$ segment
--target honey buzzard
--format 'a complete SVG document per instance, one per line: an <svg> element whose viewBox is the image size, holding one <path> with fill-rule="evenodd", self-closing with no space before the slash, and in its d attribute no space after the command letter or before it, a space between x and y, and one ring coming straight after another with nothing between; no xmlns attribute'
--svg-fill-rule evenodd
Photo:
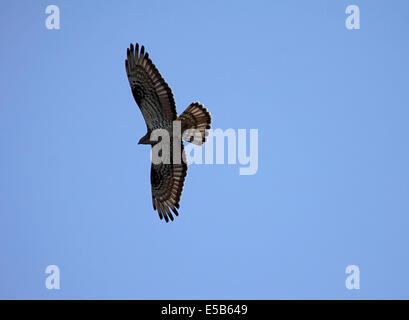
<svg viewBox="0 0 409 320"><path fill-rule="evenodd" d="M167 222L174 219L172 212L178 217L179 203L187 171L187 165L185 161L185 154L181 138L173 135L174 120L179 120L182 136L189 129L196 129L195 134L200 133L199 140L190 135L189 141L200 145L206 141L207 129L210 129L211 115L199 102L191 103L181 115L177 117L175 101L171 90L149 57L143 46L139 49L139 45L130 44L130 48L127 49L127 58L125 62L126 71L133 96L141 111L147 126L147 133L139 140L138 144L146 144L152 147L160 141L151 141L151 133L156 129L163 129L168 131L171 139L169 146L170 154L170 162L152 163L151 168L151 187L153 208L158 211L159 217ZM173 153L174 139L180 139L181 151L175 158Z"/></svg>

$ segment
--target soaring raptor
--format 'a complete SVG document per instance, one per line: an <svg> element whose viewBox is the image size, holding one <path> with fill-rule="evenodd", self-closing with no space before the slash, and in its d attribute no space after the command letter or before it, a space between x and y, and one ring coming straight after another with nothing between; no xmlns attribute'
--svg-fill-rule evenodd
<svg viewBox="0 0 409 320"><path fill-rule="evenodd" d="M187 129L195 129L194 135L190 135L188 141L200 145L206 141L207 129L210 129L211 115L199 102L191 103L178 118L176 111L176 107L172 91L150 59L143 46L139 49L139 45L130 44L130 48L127 49L127 58L125 62L126 71L133 96L141 111L147 126L147 133L139 140L139 144L147 144L153 146L161 141L151 140L151 133L156 129L163 129L168 131L170 138L169 148L170 152L170 161L156 164L152 162L151 169L151 184L153 208L158 211L160 219L165 218L166 222L174 220L172 212L178 217L179 202L187 172L183 143L179 136L173 136L174 121L178 119L181 129L181 133L193 132ZM180 140L180 150L178 159L174 159L173 152L174 139Z"/></svg>

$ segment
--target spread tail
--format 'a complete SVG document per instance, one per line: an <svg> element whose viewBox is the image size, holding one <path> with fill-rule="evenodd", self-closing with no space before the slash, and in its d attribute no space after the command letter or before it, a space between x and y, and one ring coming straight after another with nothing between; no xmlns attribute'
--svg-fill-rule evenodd
<svg viewBox="0 0 409 320"><path fill-rule="evenodd" d="M198 145L202 145L206 141L206 137L208 134L207 129L211 128L210 124L211 122L211 115L205 107L201 103L195 102L188 106L184 112L179 116L177 120L181 121L182 135L183 139L187 141Z"/></svg>

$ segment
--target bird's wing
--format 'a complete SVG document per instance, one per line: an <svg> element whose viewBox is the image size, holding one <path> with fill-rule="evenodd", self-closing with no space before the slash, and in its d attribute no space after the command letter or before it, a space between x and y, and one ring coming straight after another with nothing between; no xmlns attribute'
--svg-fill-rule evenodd
<svg viewBox="0 0 409 320"><path fill-rule="evenodd" d="M167 223L169 219L174 220L171 211L178 217L179 202L183 190L184 182L187 172L187 165L183 160L178 164L174 163L172 160L170 164L161 163L157 164L152 163L151 170L151 176L152 196L153 208L157 210L161 219L165 218ZM182 143L182 151L181 153L184 160L185 156Z"/></svg>
<svg viewBox="0 0 409 320"><path fill-rule="evenodd" d="M155 65L154 65L142 45L140 52L138 43L135 47L131 44L127 51L127 58L125 61L126 70L132 93L142 113L148 128L151 129L157 124L164 120L175 120L177 115L175 101L171 89L162 77Z"/></svg>

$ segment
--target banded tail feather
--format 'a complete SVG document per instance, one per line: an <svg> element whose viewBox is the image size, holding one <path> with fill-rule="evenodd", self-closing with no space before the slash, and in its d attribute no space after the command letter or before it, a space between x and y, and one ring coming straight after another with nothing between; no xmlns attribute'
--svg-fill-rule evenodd
<svg viewBox="0 0 409 320"><path fill-rule="evenodd" d="M177 120L181 121L182 135L183 139L187 141L198 145L202 145L206 141L206 137L209 134L207 130L211 128L210 124L212 120L210 112L202 104L195 102L188 106L184 112L179 116Z"/></svg>

